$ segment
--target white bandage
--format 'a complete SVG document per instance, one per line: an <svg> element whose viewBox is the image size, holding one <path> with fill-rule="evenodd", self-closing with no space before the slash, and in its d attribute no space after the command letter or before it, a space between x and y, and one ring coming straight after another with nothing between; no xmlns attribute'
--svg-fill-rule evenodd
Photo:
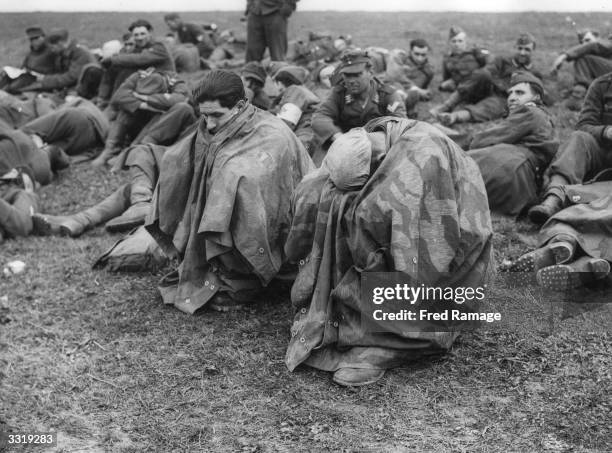
<svg viewBox="0 0 612 453"><path fill-rule="evenodd" d="M276 115L280 118L296 126L302 115L302 111L297 105L290 103L286 103L282 105L280 112Z"/></svg>

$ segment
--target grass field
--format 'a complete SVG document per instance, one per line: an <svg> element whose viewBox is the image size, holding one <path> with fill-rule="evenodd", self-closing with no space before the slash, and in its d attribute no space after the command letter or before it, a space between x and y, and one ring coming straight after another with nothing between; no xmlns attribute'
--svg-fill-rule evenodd
<svg viewBox="0 0 612 453"><path fill-rule="evenodd" d="M571 318L534 312L524 324L497 330L465 333L450 353L434 360L414 363L392 371L378 384L355 391L335 386L327 373L304 369L289 374L283 362L292 316L288 293L276 287L250 309L232 315L207 312L191 317L162 304L155 287L160 275L129 275L90 270L95 259L118 239L99 228L77 239L33 237L8 241L0 245L0 265L16 258L27 262L26 272L11 278L0 277L0 428L23 433L58 431L58 451L165 452L212 451L310 451L603 452L612 451L612 373L610 325L596 323L610 313L610 305L587 311L578 308ZM439 67L449 24L461 24L478 44L486 44L494 53L510 49L519 31L531 30L538 40L536 64L546 70L560 50L574 44L576 37L562 14L298 13L291 19L291 35L304 35L310 29L352 34L357 44L404 48L413 36L424 35L434 47L432 62ZM27 44L22 29L36 22L46 28L64 26L91 47L120 35L135 17L149 18L160 34L165 31L161 14L51 14L0 14L1 64L19 64ZM84 165L70 168L41 190L42 212L69 213L99 201L125 180L127 176L96 173ZM527 223L494 218L496 263L515 257L534 245L536 229ZM240 13L193 13L192 18L238 29ZM581 26L593 26L607 33L612 14L575 14L571 17ZM561 138L566 137L576 120L576 115L553 106ZM534 301L538 290L524 287L504 294L521 306ZM558 81L546 80L554 95L570 84L570 70L564 67Z"/></svg>

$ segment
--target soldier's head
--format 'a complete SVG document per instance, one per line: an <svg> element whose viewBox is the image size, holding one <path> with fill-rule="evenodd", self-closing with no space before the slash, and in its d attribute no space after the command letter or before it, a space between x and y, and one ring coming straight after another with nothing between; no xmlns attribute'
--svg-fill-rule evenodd
<svg viewBox="0 0 612 453"><path fill-rule="evenodd" d="M578 39L580 43L581 44L585 44L589 43L596 42L599 40L600 35L598 31L596 30L588 29L584 29L577 32Z"/></svg>
<svg viewBox="0 0 612 453"><path fill-rule="evenodd" d="M357 95L363 93L369 88L373 75L371 69L371 62L366 53L360 50L352 50L344 53L340 59L341 62L338 70L341 75L343 83L346 89L348 94Z"/></svg>
<svg viewBox="0 0 612 453"><path fill-rule="evenodd" d="M449 43L450 49L452 53L459 53L465 51L467 48L467 36L464 30L460 27L456 26L452 26L449 30Z"/></svg>
<svg viewBox="0 0 612 453"><path fill-rule="evenodd" d="M410 43L410 56L413 61L418 64L422 64L426 62L428 57L429 48L429 44L424 39L418 38L420 39L413 39Z"/></svg>
<svg viewBox="0 0 612 453"><path fill-rule="evenodd" d="M243 68L241 72L241 76L245 87L251 90L255 93L259 91L264 87L266 80L267 75L265 70L262 65L258 62L248 62Z"/></svg>
<svg viewBox="0 0 612 453"><path fill-rule="evenodd" d="M541 80L534 75L528 72L521 71L513 73L511 77L510 86L508 90L508 96L507 101L508 109L512 111L530 102L537 103L541 102L543 95L544 88Z"/></svg>
<svg viewBox="0 0 612 453"><path fill-rule="evenodd" d="M123 52L128 53L133 52L135 47L135 43L132 34L132 33L127 32L129 33L125 33L122 37L123 45Z"/></svg>
<svg viewBox="0 0 612 453"><path fill-rule="evenodd" d="M514 58L516 62L522 65L526 66L530 64L532 59L532 55L536 47L536 42L534 37L529 33L521 33L517 39L515 46L516 52Z"/></svg>
<svg viewBox="0 0 612 453"><path fill-rule="evenodd" d="M147 20L139 19L131 23L128 29L132 34L133 40L134 38L135 47L141 49L147 46L153 39L152 34L153 27Z"/></svg>
<svg viewBox="0 0 612 453"><path fill-rule="evenodd" d="M177 31L182 25L183 23L178 13L169 13L164 16L164 20L169 29L173 31Z"/></svg>
<svg viewBox="0 0 612 453"><path fill-rule="evenodd" d="M204 76L194 91L193 94L194 101L198 104L200 114L206 125L207 130L212 134L217 132L237 115L246 101L245 89L241 77L232 72L224 70L213 70Z"/></svg>
<svg viewBox="0 0 612 453"><path fill-rule="evenodd" d="M30 42L30 49L33 51L39 51L45 46L46 40L45 34L41 27L35 26L31 26L33 27L28 27L25 31L28 38Z"/></svg>
<svg viewBox="0 0 612 453"><path fill-rule="evenodd" d="M288 65L282 67L275 73L273 77L280 94L284 93L288 87L295 85L303 85L309 74L308 70L299 66Z"/></svg>
<svg viewBox="0 0 612 453"><path fill-rule="evenodd" d="M60 53L68 47L69 32L65 29L55 28L50 31L47 37L47 41L49 45L49 49L54 53Z"/></svg>

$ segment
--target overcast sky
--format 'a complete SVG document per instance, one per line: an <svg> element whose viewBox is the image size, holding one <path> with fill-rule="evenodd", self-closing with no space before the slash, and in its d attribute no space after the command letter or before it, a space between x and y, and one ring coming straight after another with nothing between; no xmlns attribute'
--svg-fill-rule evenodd
<svg viewBox="0 0 612 453"><path fill-rule="evenodd" d="M389 0L301 0L298 5L298 10L356 10L379 11L507 11L612 11L612 1L608 0L504 0L431 0L425 1ZM172 11L240 10L244 9L247 0L108 0L96 2L89 2L82 0L0 0L0 11Z"/></svg>

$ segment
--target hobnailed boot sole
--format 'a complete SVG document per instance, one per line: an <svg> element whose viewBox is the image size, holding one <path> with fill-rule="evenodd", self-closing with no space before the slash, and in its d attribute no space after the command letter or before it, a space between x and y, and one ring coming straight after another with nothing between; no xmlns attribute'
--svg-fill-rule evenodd
<svg viewBox="0 0 612 453"><path fill-rule="evenodd" d="M593 282L606 277L610 272L610 263L602 259L592 259L587 264L587 269L581 272L566 264L556 265L543 268L538 271L537 276L538 284L545 288L556 291L564 291L582 286L587 283Z"/></svg>

